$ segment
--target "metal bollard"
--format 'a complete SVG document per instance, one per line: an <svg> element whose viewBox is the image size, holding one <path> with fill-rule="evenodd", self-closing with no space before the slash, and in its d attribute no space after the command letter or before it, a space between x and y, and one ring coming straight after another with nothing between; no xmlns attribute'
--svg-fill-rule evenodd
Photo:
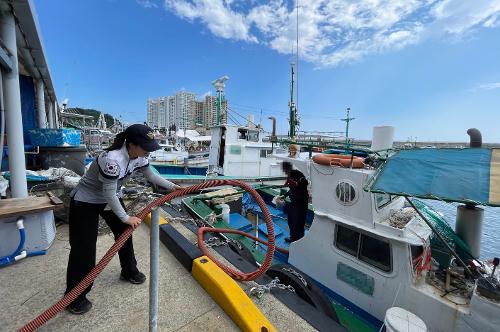
<svg viewBox="0 0 500 332"><path fill-rule="evenodd" d="M150 242L150 273L149 296L149 332L156 332L158 325L158 285L159 263L159 230L160 208L154 208L151 213Z"/></svg>

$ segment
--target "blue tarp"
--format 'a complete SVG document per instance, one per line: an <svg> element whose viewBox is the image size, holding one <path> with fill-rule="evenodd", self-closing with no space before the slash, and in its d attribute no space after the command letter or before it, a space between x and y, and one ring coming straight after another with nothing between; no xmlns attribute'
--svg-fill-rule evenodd
<svg viewBox="0 0 500 332"><path fill-rule="evenodd" d="M490 196L490 178L497 183L496 177L490 177L490 167L495 164L491 162L492 150L484 148L472 148L468 149L431 149L403 150L390 157L370 187L369 191L424 198L429 198L459 202L469 202L484 205L499 206L500 202L493 201Z"/></svg>

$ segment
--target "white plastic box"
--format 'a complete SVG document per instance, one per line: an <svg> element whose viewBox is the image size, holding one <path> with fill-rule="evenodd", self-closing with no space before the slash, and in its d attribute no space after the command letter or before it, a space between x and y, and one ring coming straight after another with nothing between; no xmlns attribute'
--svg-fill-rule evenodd
<svg viewBox="0 0 500 332"><path fill-rule="evenodd" d="M53 210L32 214L23 215L26 238L24 249L29 253L29 252L41 250L47 250L52 244L55 238L56 231ZM17 230L16 222L19 217L0 218L0 257L6 256L12 254L18 246L20 241L20 234L18 228Z"/></svg>

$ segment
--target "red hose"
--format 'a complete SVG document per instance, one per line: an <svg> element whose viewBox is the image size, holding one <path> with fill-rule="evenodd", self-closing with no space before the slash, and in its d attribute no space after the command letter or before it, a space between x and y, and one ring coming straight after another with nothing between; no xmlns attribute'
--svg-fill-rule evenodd
<svg viewBox="0 0 500 332"><path fill-rule="evenodd" d="M213 228L206 227L204 228L210 230L208 231L209 233L211 229L213 232L224 233L228 233L245 236L261 243L267 246L269 245L268 241L263 240L245 232L238 230L229 229ZM289 254L289 250L276 246L275 245L275 250L285 254Z"/></svg>
<svg viewBox="0 0 500 332"><path fill-rule="evenodd" d="M275 247L274 229L271 216L263 200L254 188L242 181L236 180L212 180L200 184L178 190L161 197L157 199L145 207L137 216L142 220L152 209L178 197L207 188L224 185L228 185L237 186L249 192L261 208L266 222L268 237L268 249L263 263L259 269L252 273L242 273L236 270L226 267L211 256L208 251L203 240L203 233L216 231L233 233L233 231L225 229L200 228L198 232L198 244L203 253L210 258L220 267L232 277L238 280L253 280L264 274L271 265ZM108 251L98 263L83 280L61 299L33 320L17 331L21 332L30 332L36 330L75 300L96 278L102 271L131 235L133 231L133 227L128 227L120 236Z"/></svg>

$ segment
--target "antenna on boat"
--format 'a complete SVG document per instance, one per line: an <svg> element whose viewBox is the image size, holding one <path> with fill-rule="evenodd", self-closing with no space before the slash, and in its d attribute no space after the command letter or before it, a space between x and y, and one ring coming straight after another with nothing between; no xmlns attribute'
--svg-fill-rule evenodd
<svg viewBox="0 0 500 332"><path fill-rule="evenodd" d="M296 0L296 63L296 95L296 106L295 110L296 122L296 126L298 126L298 116L297 111L299 103L299 79L298 81L299 75L299 0Z"/></svg>
<svg viewBox="0 0 500 332"><path fill-rule="evenodd" d="M346 111L347 111L347 115L346 118L342 119L339 120L347 122L346 123L346 130L345 137L346 135L345 148L348 149L349 149L350 145L349 140L349 122L355 119L354 117L349 117L350 113L350 107L348 107Z"/></svg>
<svg viewBox="0 0 500 332"><path fill-rule="evenodd" d="M298 51L299 47L298 26L298 11L299 9L298 0L297 0L296 13L296 51L295 64L292 60L290 63L291 69L290 96L289 107L289 137L291 140L295 140L297 133L297 128L299 124L297 107L299 94L298 91L298 64L299 56ZM297 78L297 88L295 92L296 94L296 102L294 102L294 74ZM296 71L293 70L295 65ZM292 48L292 55L293 53L293 46Z"/></svg>
<svg viewBox="0 0 500 332"><path fill-rule="evenodd" d="M298 125L297 116L297 109L293 99L294 91L294 64L293 62L289 65L291 65L291 74L290 91L289 112L289 137L293 140L295 139L297 126Z"/></svg>

